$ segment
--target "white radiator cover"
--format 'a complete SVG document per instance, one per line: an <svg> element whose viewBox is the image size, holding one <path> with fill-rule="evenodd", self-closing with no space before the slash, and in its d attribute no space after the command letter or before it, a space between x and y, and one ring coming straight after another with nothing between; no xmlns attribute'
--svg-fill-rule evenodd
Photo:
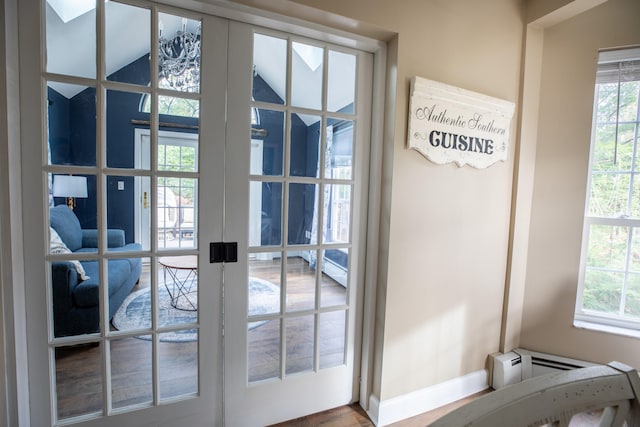
<svg viewBox="0 0 640 427"><path fill-rule="evenodd" d="M594 366L594 364L589 362L560 356L536 352L523 349L516 349L510 352L491 355L492 374L490 378L492 382L491 385L494 389L499 389L508 385L517 383L525 379L541 375L552 372L558 372L573 369Z"/></svg>

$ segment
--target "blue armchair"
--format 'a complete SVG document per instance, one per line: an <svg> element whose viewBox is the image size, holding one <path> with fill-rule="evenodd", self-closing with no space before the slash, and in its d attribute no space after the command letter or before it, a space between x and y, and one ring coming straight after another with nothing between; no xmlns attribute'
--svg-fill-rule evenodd
<svg viewBox="0 0 640 427"><path fill-rule="evenodd" d="M70 262L52 262L52 286L54 325L54 333L56 337L76 335L99 332L100 319L99 312L99 268L98 261L80 261L89 279L81 280L75 266ZM97 252L98 230L82 229L78 218L66 205L59 205L50 209L50 224L70 251L76 253L86 253ZM108 305L109 319L111 319L140 277L142 268L141 258L110 259L107 263L108 290L109 298ZM124 230L110 229L107 232L107 245L110 251L141 251L140 243L125 243Z"/></svg>

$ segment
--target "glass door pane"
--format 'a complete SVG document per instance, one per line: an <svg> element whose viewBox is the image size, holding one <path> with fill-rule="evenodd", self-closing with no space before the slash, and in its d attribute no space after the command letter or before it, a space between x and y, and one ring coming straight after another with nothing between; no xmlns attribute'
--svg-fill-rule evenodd
<svg viewBox="0 0 640 427"><path fill-rule="evenodd" d="M270 262L272 271L281 269L273 289L282 294L282 309L268 314L265 319L283 325L285 338L280 344L281 354L287 355L278 372L272 370L272 375L283 377L336 364L317 363L319 356L317 319L331 319L330 313L338 313L338 318L344 318L348 300L347 296L353 196L353 124L356 56L299 41L289 41L290 68L286 69L286 61L270 63L265 58L283 56L284 40L280 37L256 33L254 37L253 77L253 95L260 94L260 102L255 102L252 124L249 215L252 233L249 239L248 267L251 276L256 270L264 271L266 261ZM344 333L339 333L343 340L328 339L320 343L324 353L332 353L332 360L344 360ZM285 77L290 82L291 96L286 93L284 84L271 73L277 67L279 78ZM264 361L250 358L249 378L258 365L264 365ZM349 88L344 97L339 97L343 75ZM249 302L257 298L249 280ZM330 96L323 104L321 95L326 90ZM326 56L330 61L330 68L322 67ZM274 346L273 341L264 341L265 346ZM247 318L252 324L251 305ZM278 107L280 100L284 100L285 108ZM273 252L273 245L284 250ZM284 157L284 167L279 166ZM280 212L286 213L281 220Z"/></svg>
<svg viewBox="0 0 640 427"><path fill-rule="evenodd" d="M226 79L225 53L228 21L160 9L111 1L85 2L86 11L68 20L61 14L73 6L46 0L48 58L52 58L43 71L47 81L46 140L46 157L41 164L46 187L50 246L45 255L48 271L46 296L50 309L48 351L52 368L50 390L53 402L51 423L71 424L126 411L129 425L141 425L135 409L170 404L176 408L175 420L146 411L144 423L172 423L187 413L195 413L200 421L219 418L216 405L211 405L218 373L214 368L204 380L200 373L200 360L209 360L216 368L215 349L221 336L217 319L221 300L214 296L221 286L221 269L201 263L199 218L204 218L206 240L220 239L222 188L211 185L201 200L200 181L223 182L224 167L200 168L201 134L216 135L225 122L213 118L201 129L200 112L224 109L225 97L210 96L203 102L204 94L224 92ZM224 140L218 140L207 147L209 158L224 158ZM200 62L209 63L210 82L201 82ZM201 46L211 46L210 58L202 58ZM209 27L209 39L202 39L202 25ZM199 214L203 199L209 215ZM55 47L66 40L66 52ZM87 71L76 65L87 61ZM85 43L94 44L92 49L83 50ZM79 34L78 24L88 21Z"/></svg>
<svg viewBox="0 0 640 427"><path fill-rule="evenodd" d="M46 71L50 73L96 79L96 0L56 1L47 0L46 5L46 42L47 58Z"/></svg>

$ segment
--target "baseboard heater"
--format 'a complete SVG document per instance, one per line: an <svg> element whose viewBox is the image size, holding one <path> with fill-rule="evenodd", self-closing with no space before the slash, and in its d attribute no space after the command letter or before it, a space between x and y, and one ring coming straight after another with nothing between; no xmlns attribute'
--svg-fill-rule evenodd
<svg viewBox="0 0 640 427"><path fill-rule="evenodd" d="M593 363L564 357L531 351L523 349L516 349L510 352L494 354L490 356L490 365L492 369L491 380L493 389L499 389L507 385L518 383L525 379L541 375L552 372L557 372L586 367L595 365Z"/></svg>

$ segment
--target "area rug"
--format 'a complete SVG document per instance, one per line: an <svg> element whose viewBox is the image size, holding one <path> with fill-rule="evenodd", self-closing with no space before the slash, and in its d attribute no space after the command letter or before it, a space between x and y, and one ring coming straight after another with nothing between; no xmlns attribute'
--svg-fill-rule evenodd
<svg viewBox="0 0 640 427"><path fill-rule="evenodd" d="M151 327L151 306L150 289L146 288L130 294L125 300L112 319L112 324L116 329L126 331L126 330L147 329ZM280 288L271 282L257 278L249 278L249 290L250 294L248 314L252 316L275 312L279 312L280 294ZM197 311L178 310L170 305L170 297L163 283L159 283L159 307L158 314L160 327L180 325L189 325L197 322ZM172 332L161 333L160 342L188 342L197 340L197 329L188 329ZM267 322L266 321L250 322L249 329L254 329ZM150 340L152 335L143 335L136 338Z"/></svg>

